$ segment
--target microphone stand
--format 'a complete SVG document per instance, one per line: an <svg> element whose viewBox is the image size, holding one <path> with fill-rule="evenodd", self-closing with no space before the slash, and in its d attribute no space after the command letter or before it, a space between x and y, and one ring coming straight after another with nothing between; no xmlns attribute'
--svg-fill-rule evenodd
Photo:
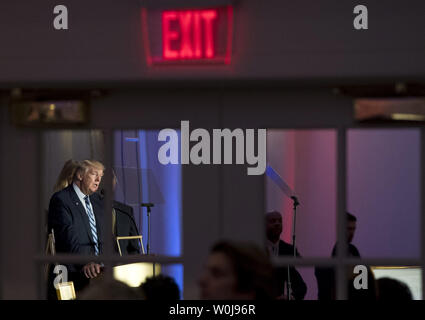
<svg viewBox="0 0 425 320"><path fill-rule="evenodd" d="M293 203L293 228L292 237L293 253L294 259L296 256L296 220L297 206L300 204L296 196L294 196L294 192L285 182L273 168L269 164L266 169L266 173L269 178L279 187L286 196L292 199ZM287 282L288 300L291 300L292 290L292 286L290 278L290 267L288 264L288 277Z"/></svg>
<svg viewBox="0 0 425 320"><path fill-rule="evenodd" d="M150 236L151 222L150 217L151 211L151 207L155 207L153 203L141 203L141 207L146 207L147 209L148 227L147 247L147 253L149 256L150 252ZM155 276L155 263L153 263L153 276Z"/></svg>
<svg viewBox="0 0 425 320"><path fill-rule="evenodd" d="M292 237L293 253L293 257L296 258L296 219L297 207L299 204L298 198L294 196L290 196L293 201L293 224ZM292 285L290 277L290 267L289 264L287 268L288 272L287 290L288 292L288 300L291 300L292 290Z"/></svg>

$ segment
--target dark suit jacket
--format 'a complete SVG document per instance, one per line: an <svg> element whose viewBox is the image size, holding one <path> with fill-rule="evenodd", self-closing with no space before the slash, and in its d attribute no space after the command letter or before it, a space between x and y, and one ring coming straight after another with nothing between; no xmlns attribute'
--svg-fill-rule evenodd
<svg viewBox="0 0 425 320"><path fill-rule="evenodd" d="M318 300L334 300L336 291L335 284L335 273L333 268L325 267L315 267L315 275L317 280L318 290ZM359 251L353 244L349 243L348 246L348 256L357 257L361 258ZM332 251L332 257L336 257L336 250L337 244L335 244Z"/></svg>
<svg viewBox="0 0 425 320"><path fill-rule="evenodd" d="M350 243L348 245L348 256L355 257L359 257L360 259L360 254L358 249L357 248L357 247ZM335 244L332 251L332 257L334 257L336 256L336 252L337 244Z"/></svg>
<svg viewBox="0 0 425 320"><path fill-rule="evenodd" d="M62 253L88 255L94 255L95 251L94 247L95 243L93 240L89 223L89 219L85 210L85 204L81 203L72 185L54 194L50 200L48 218L48 227L49 233L53 227L54 232L56 253ZM103 210L103 204L99 195L95 193L89 197L91 202L96 220L96 224L99 246L99 251L102 252L103 234L102 236ZM82 271L83 264L67 264L69 281L74 281L75 290L79 290L87 285L89 281L85 277Z"/></svg>
<svg viewBox="0 0 425 320"><path fill-rule="evenodd" d="M296 300L303 300L307 291L307 287L303 279L299 273L293 266L289 267L290 273L291 283L293 295ZM276 275L278 288L277 289L279 294L286 293L285 288L288 276L288 271L287 267L279 267L276 271ZM293 245L287 243L281 240L279 242L279 256L293 256ZM301 257L297 249L296 251L296 256Z"/></svg>
<svg viewBox="0 0 425 320"><path fill-rule="evenodd" d="M123 203L117 201L113 201L113 207L116 213L116 221L115 228L114 232L116 236L135 236L139 235L138 229L134 219L133 208ZM134 240L120 240L120 247L123 255L130 254L139 254L141 250L138 239ZM114 238L115 249L118 253L118 247Z"/></svg>

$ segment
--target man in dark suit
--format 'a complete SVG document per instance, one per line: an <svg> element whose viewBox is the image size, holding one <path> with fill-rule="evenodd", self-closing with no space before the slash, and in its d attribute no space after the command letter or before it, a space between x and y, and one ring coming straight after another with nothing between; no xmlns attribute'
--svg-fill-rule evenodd
<svg viewBox="0 0 425 320"><path fill-rule="evenodd" d="M66 188L54 194L50 200L48 218L48 230L54 230L56 252L61 253L87 255L99 255L102 251L102 240L103 206L101 198L96 192L98 189L103 176L104 166L99 162L86 160L81 162L80 166L76 170L72 184ZM85 288L89 283L90 279L95 278L101 274L101 264L93 262L85 264L70 264L66 265L68 272L68 281L73 281L75 289L77 292ZM54 283L49 283L49 289L52 289Z"/></svg>
<svg viewBox="0 0 425 320"><path fill-rule="evenodd" d="M127 236L138 236L139 234L134 218L133 208L130 206L121 202L115 200L113 201L112 216L112 232L114 237L115 251L119 252L118 246L116 241L116 237ZM133 239L129 240L119 240L122 255L135 254L140 254L141 250L139 240L137 239ZM112 169L113 181L113 191L115 191L118 181L114 169ZM103 197L103 189L101 193Z"/></svg>
<svg viewBox="0 0 425 320"><path fill-rule="evenodd" d="M267 249L270 256L293 256L294 252L294 246L279 239L282 232L282 217L280 213L276 211L266 213L266 225L267 245ZM304 299L307 290L307 286L299 273L293 266L289 267L289 272L292 290L292 295L291 299L300 300ZM288 280L288 267L278 267L275 271L276 282L278 287L277 290L280 297L284 297L286 293L285 290ZM296 256L301 257L297 249L296 251Z"/></svg>
<svg viewBox="0 0 425 320"><path fill-rule="evenodd" d="M333 268L323 267L315 267L315 275L317 280L318 288L318 300L334 300L336 296L335 279L335 273ZM346 254L350 257L356 257L360 258L360 254L358 248L351 243L354 237L357 225L357 218L349 212L346 212L346 222L348 253ZM331 256L334 257L336 256L336 252L337 244L335 244L332 251Z"/></svg>
<svg viewBox="0 0 425 320"><path fill-rule="evenodd" d="M118 201L113 201L113 233L115 237L120 236L135 236L139 235L138 229L136 224L134 220L133 208L132 207ZM135 254L140 254L141 251L139 241L136 239L132 239L130 240L120 240L120 247L122 255ZM118 247L115 241L115 248L118 253Z"/></svg>
<svg viewBox="0 0 425 320"><path fill-rule="evenodd" d="M348 212L346 212L346 221L348 249L348 256L352 257L356 257L360 258L360 254L358 249L357 248L357 247L352 244L352 241L354 237L357 226L357 219L355 216ZM335 244L333 249L332 252L332 257L336 257L336 250L337 244Z"/></svg>

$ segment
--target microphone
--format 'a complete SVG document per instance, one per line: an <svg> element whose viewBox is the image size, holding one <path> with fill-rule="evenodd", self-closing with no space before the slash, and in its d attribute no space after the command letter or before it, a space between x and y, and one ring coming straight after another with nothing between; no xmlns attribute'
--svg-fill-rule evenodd
<svg viewBox="0 0 425 320"><path fill-rule="evenodd" d="M299 204L299 202L296 196L292 196L290 197L293 201L295 206L298 206Z"/></svg>
<svg viewBox="0 0 425 320"><path fill-rule="evenodd" d="M152 203L141 203L141 207L149 207L147 208L151 207L154 207L154 204Z"/></svg>

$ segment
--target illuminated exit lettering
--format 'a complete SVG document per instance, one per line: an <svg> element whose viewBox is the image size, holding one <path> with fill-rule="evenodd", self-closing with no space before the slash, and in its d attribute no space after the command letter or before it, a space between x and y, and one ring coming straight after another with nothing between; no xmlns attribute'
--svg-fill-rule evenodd
<svg viewBox="0 0 425 320"><path fill-rule="evenodd" d="M213 59L215 56L215 44L214 25L218 15L217 10L211 9L204 10L190 10L168 11L162 12L162 52L164 60Z"/></svg>
<svg viewBox="0 0 425 320"><path fill-rule="evenodd" d="M228 65L231 63L233 34L233 8L230 4L226 6L208 7L197 7L175 8L160 6L153 8L142 8L141 15L142 28L145 54L147 66L162 65L184 66L209 65L225 64Z"/></svg>

